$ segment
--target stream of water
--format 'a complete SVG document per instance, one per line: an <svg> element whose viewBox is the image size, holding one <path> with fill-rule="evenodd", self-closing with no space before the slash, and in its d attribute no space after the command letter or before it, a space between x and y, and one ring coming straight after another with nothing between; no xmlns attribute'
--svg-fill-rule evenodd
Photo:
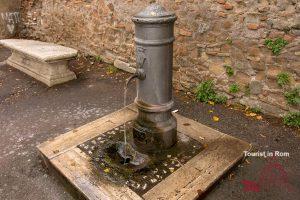
<svg viewBox="0 0 300 200"><path fill-rule="evenodd" d="M126 115L124 115L124 153L126 158L126 153L127 141L127 137L126 122ZM126 107L127 102L127 98L128 84L125 84L124 91L124 97L123 104L124 102L124 107Z"/></svg>

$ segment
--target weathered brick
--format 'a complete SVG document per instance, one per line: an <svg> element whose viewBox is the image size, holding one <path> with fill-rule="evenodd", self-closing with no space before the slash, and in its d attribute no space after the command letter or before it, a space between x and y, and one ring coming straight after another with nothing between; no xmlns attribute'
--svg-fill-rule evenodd
<svg viewBox="0 0 300 200"><path fill-rule="evenodd" d="M247 28L251 30L255 30L259 29L260 25L255 23L249 23L247 26Z"/></svg>
<svg viewBox="0 0 300 200"><path fill-rule="evenodd" d="M233 5L227 2L224 4L224 8L227 10L232 10L233 9Z"/></svg>

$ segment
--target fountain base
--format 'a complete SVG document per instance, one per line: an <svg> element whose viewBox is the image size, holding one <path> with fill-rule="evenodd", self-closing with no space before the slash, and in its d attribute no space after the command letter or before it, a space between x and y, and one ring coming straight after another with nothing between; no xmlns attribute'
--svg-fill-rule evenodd
<svg viewBox="0 0 300 200"><path fill-rule="evenodd" d="M48 168L57 174L77 194L86 199L190 199L194 199L200 196L205 192L232 167L244 157L244 151L250 150L250 144L210 128L187 118L174 114L177 120L178 126L178 144L172 148L176 149L160 152L158 160L153 159L153 155L145 156L142 154L138 155L139 159L132 159L135 152L131 152L128 161L122 152L122 143L118 143L123 136L117 132L124 122L134 120L137 114L135 106L131 105L121 110L106 116L60 136L51 141L46 142L38 146L38 148ZM190 158L186 157L190 154Z"/></svg>

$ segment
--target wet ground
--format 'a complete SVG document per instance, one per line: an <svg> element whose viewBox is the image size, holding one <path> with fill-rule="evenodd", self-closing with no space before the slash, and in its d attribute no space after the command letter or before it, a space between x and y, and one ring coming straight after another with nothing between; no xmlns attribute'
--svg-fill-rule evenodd
<svg viewBox="0 0 300 200"><path fill-rule="evenodd" d="M179 132L177 134L178 141L172 148L165 150L161 150L151 153L143 154L135 150L134 148L132 125L132 121L126 122L126 137L127 135L126 149L124 142L124 125L119 126L85 142L77 146L89 157L90 157L94 166L97 170L97 174L110 181L123 185L125 184L140 196L144 195L148 191L173 173L202 151L204 147L200 142L185 135Z"/></svg>
<svg viewBox="0 0 300 200"><path fill-rule="evenodd" d="M119 109L123 106L123 88L124 80L129 75L121 72L115 74L107 74L107 66L95 61L86 60L71 63L71 67L78 75L78 79L65 84L49 88L26 75L2 63L10 53L6 50L0 48L0 199L9 200L54 200L73 199L71 196L57 180L45 170L37 153L36 145L86 123ZM266 116L261 120L247 116L243 111L219 105L213 106L192 101L185 93L175 92L175 108L181 114L228 134L252 143L255 151L267 151L271 152L278 151L289 153L289 157L277 157L272 166L267 164L269 159L261 157L251 157L231 171L227 176L214 186L204 200L249 199L270 199L275 200L288 199L295 200L300 196L300 181L299 130L284 127L279 119ZM129 102L133 101L135 94L135 89L133 83L129 90ZM252 186L252 192L245 192L242 185ZM214 122L213 116L219 117L219 122ZM278 168L281 173L274 171L274 166ZM257 185L262 185L258 189Z"/></svg>

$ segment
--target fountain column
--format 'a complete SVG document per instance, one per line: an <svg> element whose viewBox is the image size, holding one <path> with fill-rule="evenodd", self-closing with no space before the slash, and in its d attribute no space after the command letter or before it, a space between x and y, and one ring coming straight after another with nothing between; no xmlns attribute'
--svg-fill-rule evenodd
<svg viewBox="0 0 300 200"><path fill-rule="evenodd" d="M148 153L156 150L167 149L173 146L177 140L177 123L171 112L173 106L172 91L172 78L173 56L174 28L174 23L178 17L172 12L168 12L161 6L157 4L150 4L146 9L134 16L132 20L135 24L135 37L136 49L137 71L139 75L137 82L137 96L135 100L138 110L138 116L134 122L133 129L134 144L139 151Z"/></svg>

